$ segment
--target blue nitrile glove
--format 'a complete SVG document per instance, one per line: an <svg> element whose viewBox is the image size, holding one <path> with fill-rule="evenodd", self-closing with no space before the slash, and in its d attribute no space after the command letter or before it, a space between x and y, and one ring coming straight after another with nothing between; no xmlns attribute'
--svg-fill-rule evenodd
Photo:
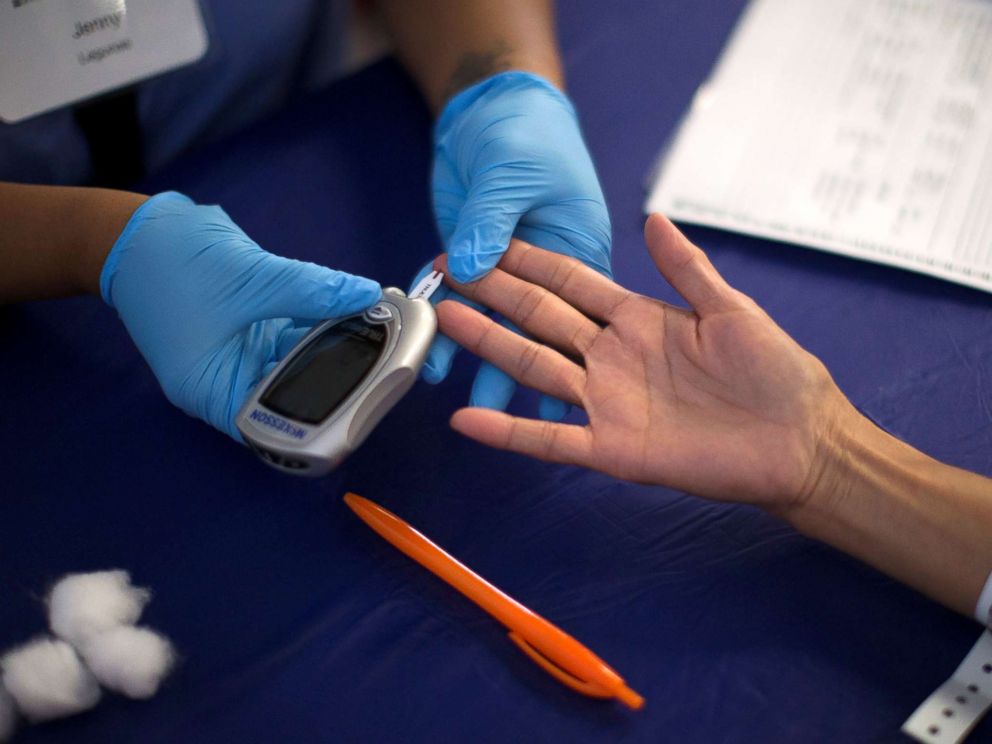
<svg viewBox="0 0 992 744"><path fill-rule="evenodd" d="M168 191L150 198L136 210L113 246L100 275L100 289L105 302L115 308L170 401L189 414L200 418L242 442L233 420L254 387L278 363L318 320L358 312L374 304L382 294L376 282L313 264L280 257L264 251L241 230L219 206L200 206L181 194Z"/></svg>
<svg viewBox="0 0 992 744"><path fill-rule="evenodd" d="M539 76L523 72L505 72L485 80L459 93L446 106L435 127L435 155L432 186L435 216L448 254L448 270L460 283L479 279L497 264L513 236L546 249L572 256L610 277L611 226L605 201L572 104L563 93ZM505 409L516 385L509 376L484 362L473 386L470 404ZM430 383L440 382L448 373L457 345L440 335L428 354L423 376ZM565 415L567 405L547 397L541 401L541 416L554 419Z"/></svg>

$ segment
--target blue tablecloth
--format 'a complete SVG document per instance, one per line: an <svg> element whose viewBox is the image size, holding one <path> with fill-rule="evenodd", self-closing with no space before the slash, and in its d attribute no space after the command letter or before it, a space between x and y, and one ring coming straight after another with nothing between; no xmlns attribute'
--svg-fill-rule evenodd
<svg viewBox="0 0 992 744"><path fill-rule="evenodd" d="M752 508L702 502L686 495L491 451L452 434L445 422L466 399L475 364L466 354L445 385L419 384L344 468L317 482L280 475L223 436L171 407L111 311L93 298L14 306L0 311L2 422L0 433L0 646L12 645L44 630L43 590L64 572L123 567L156 592L144 620L174 639L183 661L160 695L145 703L111 696L86 715L21 731L22 742L263 742L284 741L659 742L900 741L899 724L952 671L978 635L978 626ZM198 200L220 203L264 247L403 285L438 248L428 202L430 116L397 64L386 61L293 106L272 120L186 159L144 187L180 189ZM795 338L823 359L850 398L878 423L934 456L992 476L992 308L988 295L937 280L790 246L710 230L689 229L731 283L755 297ZM612 3L562 2L561 35L569 80L613 215L616 276L633 289L676 299L654 270L640 240L644 176L717 56L743 0L677 0ZM525 659L488 616L373 534L340 501L349 488L394 510L503 589L589 645L648 699L640 713L573 694ZM988 721L973 734L975 741L992 740ZM522 395L518 410L531 410L535 396Z"/></svg>

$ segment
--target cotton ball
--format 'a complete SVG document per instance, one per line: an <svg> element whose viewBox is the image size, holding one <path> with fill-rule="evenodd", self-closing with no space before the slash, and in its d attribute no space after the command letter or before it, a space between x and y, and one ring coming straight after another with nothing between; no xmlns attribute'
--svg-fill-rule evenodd
<svg viewBox="0 0 992 744"><path fill-rule="evenodd" d="M0 667L3 671L3 684L16 702L22 713L35 722L72 715L94 706L101 697L101 691L95 678L85 667L71 646L64 641L46 638L41 638L7 652L0 660Z"/></svg>
<svg viewBox="0 0 992 744"><path fill-rule="evenodd" d="M128 572L121 570L66 575L53 587L48 597L50 627L53 632L77 648L81 648L88 638L116 626L136 622L151 596L147 589L131 586Z"/></svg>
<svg viewBox="0 0 992 744"><path fill-rule="evenodd" d="M7 741L12 734L17 724L18 713L15 701L6 690L4 686L0 683L0 742Z"/></svg>
<svg viewBox="0 0 992 744"><path fill-rule="evenodd" d="M91 638L86 644L83 651L84 659L95 676L105 687L133 698L149 698L156 693L161 682L169 673L175 661L176 656L171 642L148 628L129 626L118 626Z"/></svg>

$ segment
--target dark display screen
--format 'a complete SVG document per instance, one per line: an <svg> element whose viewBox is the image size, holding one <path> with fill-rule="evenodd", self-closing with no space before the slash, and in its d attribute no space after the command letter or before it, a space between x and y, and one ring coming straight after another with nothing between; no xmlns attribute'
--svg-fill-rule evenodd
<svg viewBox="0 0 992 744"><path fill-rule="evenodd" d="M370 325L357 317L335 325L310 342L278 376L260 400L261 404L279 414L305 423L316 424L324 420L356 387L377 362L385 346L386 330L383 325Z"/></svg>

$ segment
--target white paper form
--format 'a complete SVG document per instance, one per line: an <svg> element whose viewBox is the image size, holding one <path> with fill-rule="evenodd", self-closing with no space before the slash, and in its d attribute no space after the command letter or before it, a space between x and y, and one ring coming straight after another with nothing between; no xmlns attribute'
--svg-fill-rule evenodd
<svg viewBox="0 0 992 744"><path fill-rule="evenodd" d="M701 88L667 155L647 203L647 210L664 212L674 219L773 238L923 272L992 292L992 0L752 0L708 83Z"/></svg>

